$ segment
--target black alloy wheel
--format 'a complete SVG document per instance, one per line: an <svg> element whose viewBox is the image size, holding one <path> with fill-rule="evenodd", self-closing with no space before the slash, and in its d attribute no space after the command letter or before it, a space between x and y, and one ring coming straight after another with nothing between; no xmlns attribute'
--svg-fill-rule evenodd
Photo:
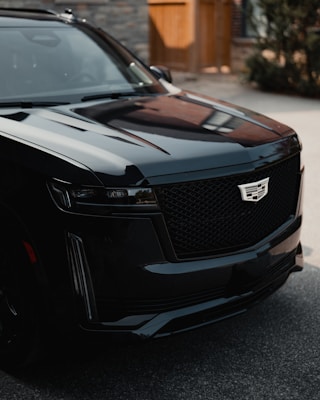
<svg viewBox="0 0 320 400"><path fill-rule="evenodd" d="M32 279L31 266L25 250L21 241L14 239L12 235L8 234L0 243L0 368L7 369L18 369L26 366L38 359L41 347L40 327L39 314L36 305L34 280Z"/></svg>

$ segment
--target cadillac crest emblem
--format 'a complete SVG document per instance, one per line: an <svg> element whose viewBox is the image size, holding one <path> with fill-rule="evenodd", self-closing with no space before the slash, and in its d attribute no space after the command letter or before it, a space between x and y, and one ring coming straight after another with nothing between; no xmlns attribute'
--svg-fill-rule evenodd
<svg viewBox="0 0 320 400"><path fill-rule="evenodd" d="M239 185L238 186L239 188L241 193L241 197L243 201L246 201L257 202L267 195L268 191L269 177L255 182Z"/></svg>

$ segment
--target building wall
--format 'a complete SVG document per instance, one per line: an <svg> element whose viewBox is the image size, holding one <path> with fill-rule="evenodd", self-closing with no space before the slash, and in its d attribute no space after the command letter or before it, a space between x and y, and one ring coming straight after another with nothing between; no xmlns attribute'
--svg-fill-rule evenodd
<svg viewBox="0 0 320 400"><path fill-rule="evenodd" d="M244 28L243 10L242 9L244 1L242 0L233 0L232 27L232 32L231 55L232 53L231 62L231 68L232 72L237 73L241 73L246 72L245 60L252 54L254 39L250 38L244 36L245 29Z"/></svg>
<svg viewBox="0 0 320 400"><path fill-rule="evenodd" d="M84 18L106 30L113 36L124 44L146 62L148 62L148 9L147 0L47 0L0 0L0 7L12 7L17 8L21 7L50 9L61 12L70 7L78 17Z"/></svg>

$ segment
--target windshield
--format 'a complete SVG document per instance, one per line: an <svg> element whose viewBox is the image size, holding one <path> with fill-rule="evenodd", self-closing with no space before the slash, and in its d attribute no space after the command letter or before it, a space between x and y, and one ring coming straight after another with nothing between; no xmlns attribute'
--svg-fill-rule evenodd
<svg viewBox="0 0 320 400"><path fill-rule="evenodd" d="M164 90L155 78L142 65L120 46L97 35L93 40L93 33L87 34L83 31L75 27L66 26L57 28L1 28L0 52L1 56L0 63L0 102L21 101L40 102L38 101L76 102L87 96L120 93L132 94L143 93L155 93Z"/></svg>

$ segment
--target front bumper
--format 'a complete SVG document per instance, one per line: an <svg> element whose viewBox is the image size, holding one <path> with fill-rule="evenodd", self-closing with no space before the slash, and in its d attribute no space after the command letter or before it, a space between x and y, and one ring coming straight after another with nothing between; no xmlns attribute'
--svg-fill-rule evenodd
<svg viewBox="0 0 320 400"><path fill-rule="evenodd" d="M107 279L99 268L91 269L88 257L88 252L81 237L68 233L69 255L75 290L81 310L81 329L85 331L107 333L118 336L133 336L139 338L160 337L192 329L243 313L278 289L287 279L291 272L303 269L303 258L301 245L299 241L301 222L299 217L295 222L278 234L241 253L208 259L175 263L163 262L140 265L136 270L136 274L123 270L119 264L116 278L110 270ZM122 283L118 280L122 273L125 274ZM125 281L127 286L123 286Z"/></svg>

